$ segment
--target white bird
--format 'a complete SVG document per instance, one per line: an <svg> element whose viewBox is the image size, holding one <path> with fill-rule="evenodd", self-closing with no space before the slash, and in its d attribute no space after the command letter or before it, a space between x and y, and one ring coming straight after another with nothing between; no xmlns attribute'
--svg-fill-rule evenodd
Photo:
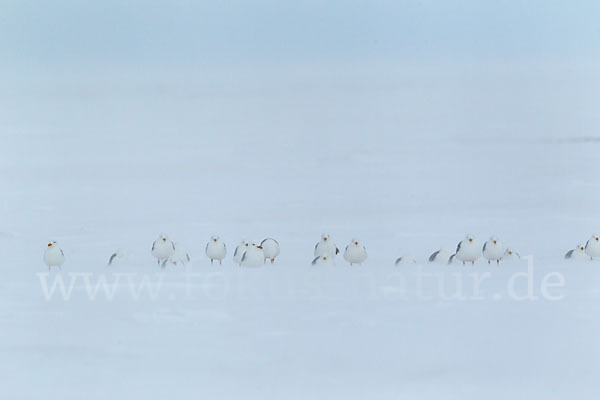
<svg viewBox="0 0 600 400"><path fill-rule="evenodd" d="M429 262L444 264L448 263L449 259L453 254L452 252L444 248L442 248L437 251L431 254L429 258Z"/></svg>
<svg viewBox="0 0 600 400"><path fill-rule="evenodd" d="M589 259L600 258L600 236L596 234L594 234L587 242L585 248L585 254L591 258Z"/></svg>
<svg viewBox="0 0 600 400"><path fill-rule="evenodd" d="M241 260L241 266L256 267L261 266L264 262L264 254L262 250L262 246L253 243L252 245L248 246L248 249L244 253Z"/></svg>
<svg viewBox="0 0 600 400"><path fill-rule="evenodd" d="M280 253L280 248L279 244L276 240L271 238L267 238L262 241L260 245L262 248L264 256L264 263L268 259L270 259L271 263L274 263L275 259Z"/></svg>
<svg viewBox="0 0 600 400"><path fill-rule="evenodd" d="M169 258L173 255L175 251L175 247L173 241L169 240L167 235L161 235L153 242L151 254L157 259L157 263L164 268Z"/></svg>
<svg viewBox="0 0 600 400"><path fill-rule="evenodd" d="M317 257L326 255L333 259L334 259L337 254L339 254L339 250L336 245L328 234L322 234L321 239L315 246L314 251L314 256Z"/></svg>
<svg viewBox="0 0 600 400"><path fill-rule="evenodd" d="M504 254L506 252L502 243L496 236L492 236L488 241L484 243L482 250L483 255L488 261L488 265L492 261L496 261L498 265L500 260Z"/></svg>
<svg viewBox="0 0 600 400"><path fill-rule="evenodd" d="M469 234L458 244L456 252L456 258L464 264L467 262L471 262L473 265L476 260L481 257L481 249L477 243L472 235Z"/></svg>
<svg viewBox="0 0 600 400"><path fill-rule="evenodd" d="M44 254L44 261L50 270L51 267L56 266L60 269L64 262L65 259L63 250L58 246L56 240L48 243L47 247Z"/></svg>
<svg viewBox="0 0 600 400"><path fill-rule="evenodd" d="M344 259L350 263L350 265L357 264L361 264L367 259L367 254L365 246L359 243L358 239L353 239L351 243L345 248Z"/></svg>
<svg viewBox="0 0 600 400"><path fill-rule="evenodd" d="M183 246L178 243L173 243L174 247L174 251L172 255L170 257L168 261L174 265L184 265L191 260L189 255Z"/></svg>
<svg viewBox="0 0 600 400"><path fill-rule="evenodd" d="M520 259L520 255L510 247L507 247L505 251L504 256L501 258L504 260L509 260Z"/></svg>
<svg viewBox="0 0 600 400"><path fill-rule="evenodd" d="M236 248L234 252L234 260L237 264L241 266L242 259L243 255L248 248L250 244L247 240L243 240L242 241Z"/></svg>
<svg viewBox="0 0 600 400"><path fill-rule="evenodd" d="M225 243L217 236L212 236L210 241L207 243L205 251L206 255L210 259L212 264L214 260L218 260L220 265L225 257L227 252Z"/></svg>
<svg viewBox="0 0 600 400"><path fill-rule="evenodd" d="M126 265L128 262L128 256L126 252L122 249L117 249L115 253L113 253L109 259L108 264L109 266L116 265Z"/></svg>
<svg viewBox="0 0 600 400"><path fill-rule="evenodd" d="M333 260L330 256L324 255L322 256L318 256L313 259L312 264L313 265L331 265L333 264Z"/></svg>
<svg viewBox="0 0 600 400"><path fill-rule="evenodd" d="M416 260L413 257L409 256L402 256L395 260L395 265L407 265L416 264Z"/></svg>
<svg viewBox="0 0 600 400"><path fill-rule="evenodd" d="M565 259L576 260L587 260L588 257L585 252L585 248L582 244L578 244L574 249L570 250L566 253L564 257Z"/></svg>

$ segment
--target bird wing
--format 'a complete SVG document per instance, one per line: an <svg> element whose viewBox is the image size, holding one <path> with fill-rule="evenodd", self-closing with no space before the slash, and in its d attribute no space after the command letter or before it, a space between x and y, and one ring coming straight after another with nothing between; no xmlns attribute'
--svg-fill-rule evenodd
<svg viewBox="0 0 600 400"><path fill-rule="evenodd" d="M439 250L430 255L429 260L429 262L433 262L439 253L440 252Z"/></svg>
<svg viewBox="0 0 600 400"><path fill-rule="evenodd" d="M401 261L402 257L398 257L400 258L396 259L395 264L396 265Z"/></svg>
<svg viewBox="0 0 600 400"><path fill-rule="evenodd" d="M175 247L174 242L171 242L173 250L175 250Z"/></svg>
<svg viewBox="0 0 600 400"><path fill-rule="evenodd" d="M186 257L188 262L190 261L190 257L188 253L186 253Z"/></svg>
<svg viewBox="0 0 600 400"><path fill-rule="evenodd" d="M485 242L483 246L482 251L485 252L487 244L487 242Z"/></svg>
<svg viewBox="0 0 600 400"><path fill-rule="evenodd" d="M265 241L271 239L269 240L273 240L278 246L280 244L277 242L278 241L272 238L265 238L261 243L260 245L262 246Z"/></svg>
<svg viewBox="0 0 600 400"><path fill-rule="evenodd" d="M246 252L244 252L244 255L243 253L241 261L243 262L246 258Z"/></svg>
<svg viewBox="0 0 600 400"><path fill-rule="evenodd" d="M237 247L236 248L234 252L234 257L237 256L238 250L239 250L239 246Z"/></svg>
<svg viewBox="0 0 600 400"><path fill-rule="evenodd" d="M206 245L205 250L205 254L208 250L208 247L210 243L209 241Z"/></svg>
<svg viewBox="0 0 600 400"><path fill-rule="evenodd" d="M462 242L463 241L459 242L457 246L456 253L458 253L460 251L462 243Z"/></svg>
<svg viewBox="0 0 600 400"><path fill-rule="evenodd" d="M114 254L112 254L109 260L108 266L109 265L111 265L114 259L117 255L115 252Z"/></svg>
<svg viewBox="0 0 600 400"><path fill-rule="evenodd" d="M565 254L564 258L567 259L571 258L573 254L574 250L572 250L574 249L570 250Z"/></svg>
<svg viewBox="0 0 600 400"><path fill-rule="evenodd" d="M340 251L339 248L338 249L336 245L336 255L339 254Z"/></svg>
<svg viewBox="0 0 600 400"><path fill-rule="evenodd" d="M61 254L64 258L64 253L62 249L60 249Z"/></svg>
<svg viewBox="0 0 600 400"><path fill-rule="evenodd" d="M452 264L452 262L456 255L454 254L455 255L451 255L448 260L448 264Z"/></svg>
<svg viewBox="0 0 600 400"><path fill-rule="evenodd" d="M585 249L587 250L588 244L589 246L590 241L588 240L586 243Z"/></svg>
<svg viewBox="0 0 600 400"><path fill-rule="evenodd" d="M156 240L155 242L154 240L152 247L152 252L155 248Z"/></svg>
<svg viewBox="0 0 600 400"><path fill-rule="evenodd" d="M312 265L315 265L318 260L320 257L321 256L318 256L314 258L312 262Z"/></svg>

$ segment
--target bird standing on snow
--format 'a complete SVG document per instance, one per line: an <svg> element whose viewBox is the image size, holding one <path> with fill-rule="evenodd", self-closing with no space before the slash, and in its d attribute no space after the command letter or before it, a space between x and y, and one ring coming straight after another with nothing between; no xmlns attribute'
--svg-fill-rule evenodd
<svg viewBox="0 0 600 400"><path fill-rule="evenodd" d="M404 255L406 256L404 256L399 257L395 262L395 265L409 265L416 264L416 260L413 257Z"/></svg>
<svg viewBox="0 0 600 400"><path fill-rule="evenodd" d="M330 257L326 255L322 255L324 256L318 256L313 259L312 264L313 265L330 265L333 263L333 259Z"/></svg>
<svg viewBox="0 0 600 400"><path fill-rule="evenodd" d="M600 258L600 236L596 234L594 234L587 242L585 248L585 254L591 258L589 259Z"/></svg>
<svg viewBox="0 0 600 400"><path fill-rule="evenodd" d="M585 252L585 248L582 244L578 244L574 249L570 250L566 253L564 257L565 259L576 260L584 260L588 258L588 257Z"/></svg>
<svg viewBox="0 0 600 400"><path fill-rule="evenodd" d="M275 259L280 253L280 249L279 244L276 240L271 238L267 238L262 241L260 245L262 248L264 256L264 263L268 259L270 259L271 263L274 263Z"/></svg>
<svg viewBox="0 0 600 400"><path fill-rule="evenodd" d="M443 264L447 264L449 260L453 253L448 250L444 248L441 248L441 249L431 254L429 258L429 262L431 262Z"/></svg>
<svg viewBox="0 0 600 400"><path fill-rule="evenodd" d="M488 261L488 265L492 261L496 261L498 265L500 260L504 254L504 247L500 240L496 236L492 236L488 241L484 243L482 250L483 255Z"/></svg>
<svg viewBox="0 0 600 400"><path fill-rule="evenodd" d="M321 239L315 246L314 251L314 256L317 257L326 255L333 259L339 252L339 250L331 238L328 234L322 234Z"/></svg>
<svg viewBox="0 0 600 400"><path fill-rule="evenodd" d="M367 256L366 248L359 243L358 239L353 239L351 243L345 248L344 259L349 262L351 266L354 264L361 264L366 260Z"/></svg>
<svg viewBox="0 0 600 400"><path fill-rule="evenodd" d="M256 267L261 266L264 262L264 254L261 246L254 243L248 247L248 248L244 253L241 260L241 266Z"/></svg>
<svg viewBox="0 0 600 400"><path fill-rule="evenodd" d="M504 255L502 258L503 260L520 259L520 254L515 251L511 248L509 247L507 248L506 249Z"/></svg>
<svg viewBox="0 0 600 400"><path fill-rule="evenodd" d="M109 266L116 265L123 265L127 263L128 261L128 257L125 251L121 249L117 249L117 251L110 256L108 264Z"/></svg>
<svg viewBox="0 0 600 400"><path fill-rule="evenodd" d="M475 242L475 238L469 234L458 244L456 252L456 258L464 264L467 262L471 262L473 265L476 260L481 257L481 251L479 245Z"/></svg>
<svg viewBox="0 0 600 400"><path fill-rule="evenodd" d="M157 263L164 268L169 258L173 255L175 251L175 247L173 242L169 240L167 235L161 235L153 242L151 254L157 259Z"/></svg>
<svg viewBox="0 0 600 400"><path fill-rule="evenodd" d="M218 260L220 265L221 264L226 255L226 246L224 242L217 236L212 236L210 241L207 243L206 247L205 252L208 258L210 258L212 264L214 260Z"/></svg>
<svg viewBox="0 0 600 400"><path fill-rule="evenodd" d="M241 266L242 258L245 252L249 247L250 243L246 240L242 240L242 241L236 248L234 252L234 260L237 264Z"/></svg>
<svg viewBox="0 0 600 400"><path fill-rule="evenodd" d="M57 266L60 270L65 258L62 249L57 246L56 240L48 243L47 247L44 254L44 261L49 269L53 266Z"/></svg>

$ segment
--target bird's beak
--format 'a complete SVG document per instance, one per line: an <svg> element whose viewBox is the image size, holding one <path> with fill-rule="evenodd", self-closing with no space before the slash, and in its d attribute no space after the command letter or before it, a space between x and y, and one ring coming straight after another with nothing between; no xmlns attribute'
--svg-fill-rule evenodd
<svg viewBox="0 0 600 400"><path fill-rule="evenodd" d="M512 255L512 251L509 251L509 255Z"/></svg>
<svg viewBox="0 0 600 400"><path fill-rule="evenodd" d="M492 242L495 244L497 244L497 241L495 240Z"/></svg>
<svg viewBox="0 0 600 400"><path fill-rule="evenodd" d="M53 244L52 243L48 243L48 247L51 247Z"/></svg>
<svg viewBox="0 0 600 400"><path fill-rule="evenodd" d="M472 242L472 238L469 238L469 242Z"/></svg>
<svg viewBox="0 0 600 400"><path fill-rule="evenodd" d="M213 239L214 242L218 242L217 241L216 237L215 239Z"/></svg>
<svg viewBox="0 0 600 400"><path fill-rule="evenodd" d="M162 241L165 242L166 242L166 238L162 238Z"/></svg>
<svg viewBox="0 0 600 400"><path fill-rule="evenodd" d="M326 241L329 239L326 237L324 237L323 240Z"/></svg>
<svg viewBox="0 0 600 400"><path fill-rule="evenodd" d="M257 246L257 248L262 249L264 248L261 246Z"/></svg>
<svg viewBox="0 0 600 400"><path fill-rule="evenodd" d="M359 245L358 244L357 240L356 242L354 242L355 245Z"/></svg>
<svg viewBox="0 0 600 400"><path fill-rule="evenodd" d="M596 241L599 241L600 239L600 238L596 237Z"/></svg>

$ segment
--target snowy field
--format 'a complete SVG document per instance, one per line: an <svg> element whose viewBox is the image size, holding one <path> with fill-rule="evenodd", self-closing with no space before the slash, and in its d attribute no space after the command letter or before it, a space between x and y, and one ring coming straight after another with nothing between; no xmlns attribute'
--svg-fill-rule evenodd
<svg viewBox="0 0 600 400"><path fill-rule="evenodd" d="M600 120L599 107L600 77L597 66L540 63L428 65L377 64L233 69L125 70L9 74L0 84L2 196L0 310L0 397L9 399L162 399L166 398L325 399L599 399L600 261L566 262L564 253L600 230ZM489 266L481 260L472 267L427 264L428 255L442 246L451 249L469 232L482 243L493 233L530 260ZM351 267L339 255L335 267L311 267L313 246L325 231L343 248L355 236L365 243L369 256L364 265ZM230 256L243 237L258 241L266 237L278 238L282 251L275 264L253 269L237 267ZM189 250L191 264L161 270L149 253L152 243L162 231ZM216 233L226 241L229 253L223 265L211 265L203 253L207 240ZM57 240L67 256L62 270L48 271L41 258L49 240ZM107 267L108 257L119 247L129 252L130 265ZM409 253L420 265L394 267L395 258Z"/></svg>

